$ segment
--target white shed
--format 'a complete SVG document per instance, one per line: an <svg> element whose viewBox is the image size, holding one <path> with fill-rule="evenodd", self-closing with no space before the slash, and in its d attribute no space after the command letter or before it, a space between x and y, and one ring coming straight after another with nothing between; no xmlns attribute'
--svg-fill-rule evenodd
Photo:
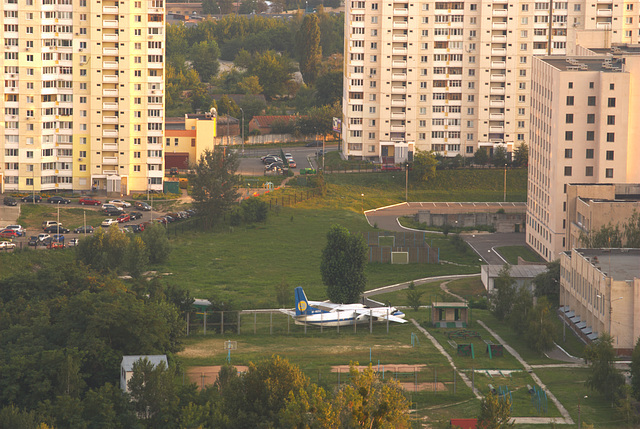
<svg viewBox="0 0 640 429"><path fill-rule="evenodd" d="M546 265L514 265L510 267L510 275L516 282L516 286L519 288L525 286L529 288L533 293L533 279L539 274L547 271ZM483 265L481 268L481 280L488 293L492 293L494 289L494 280L498 277L500 272L503 268L503 265Z"/></svg>
<svg viewBox="0 0 640 429"><path fill-rule="evenodd" d="M168 367L168 363L166 355L135 355L133 356L123 356L121 367L121 377L120 381L121 389L125 392L129 392L128 383L131 378L133 374L133 366L136 361L147 359L152 365L156 366L164 361L165 367Z"/></svg>

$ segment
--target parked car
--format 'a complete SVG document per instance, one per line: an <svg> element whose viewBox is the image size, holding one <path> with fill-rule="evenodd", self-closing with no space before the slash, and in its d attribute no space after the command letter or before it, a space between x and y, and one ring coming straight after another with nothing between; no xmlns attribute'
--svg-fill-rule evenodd
<svg viewBox="0 0 640 429"><path fill-rule="evenodd" d="M323 146L323 142L320 140L315 140L317 141L313 141L306 144L305 147L321 147Z"/></svg>
<svg viewBox="0 0 640 429"><path fill-rule="evenodd" d="M51 240L47 244L47 248L52 249L63 249L65 246L63 242L59 242Z"/></svg>
<svg viewBox="0 0 640 429"><path fill-rule="evenodd" d="M79 239L75 238L71 238L73 239L70 239L67 245L69 247L74 247L78 246L79 242Z"/></svg>
<svg viewBox="0 0 640 429"><path fill-rule="evenodd" d="M292 159L288 159L287 162L288 160L288 166L291 168L296 168L297 166L296 162Z"/></svg>
<svg viewBox="0 0 640 429"><path fill-rule="evenodd" d="M275 162L282 162L282 160L280 157L274 156L268 156L263 159L263 163L266 165L271 164Z"/></svg>
<svg viewBox="0 0 640 429"><path fill-rule="evenodd" d="M265 170L268 171L273 171L284 168L283 167L283 163L281 162L274 162L270 164L266 166L265 165Z"/></svg>
<svg viewBox="0 0 640 429"><path fill-rule="evenodd" d="M135 208L145 211L149 211L151 210L151 206L145 202L137 201L134 204Z"/></svg>
<svg viewBox="0 0 640 429"><path fill-rule="evenodd" d="M90 225L85 226L87 227L82 226L75 229L74 232L75 233L82 233L80 234L89 233L93 233L94 231L94 227Z"/></svg>
<svg viewBox="0 0 640 429"><path fill-rule="evenodd" d="M103 204L98 200L97 200L87 197L82 197L84 198L80 198L79 203L81 205L95 205L97 206Z"/></svg>
<svg viewBox="0 0 640 429"><path fill-rule="evenodd" d="M135 212L130 212L129 215L131 220L134 220L142 218L142 213L133 211Z"/></svg>
<svg viewBox="0 0 640 429"><path fill-rule="evenodd" d="M24 197L20 200L23 202L33 202L37 203L41 202L41 196L39 195L29 195Z"/></svg>
<svg viewBox="0 0 640 429"><path fill-rule="evenodd" d="M124 213L117 217L117 222L120 223L127 222L131 220L131 218L129 214Z"/></svg>
<svg viewBox="0 0 640 429"><path fill-rule="evenodd" d="M52 241L57 242L64 242L65 240L65 239L64 235L60 234L54 234L52 237Z"/></svg>
<svg viewBox="0 0 640 429"><path fill-rule="evenodd" d="M321 149L316 152L316 156L319 157L325 155L327 151L325 151Z"/></svg>
<svg viewBox="0 0 640 429"><path fill-rule="evenodd" d="M2 229L4 230L0 230L0 238L11 238L11 239L19 237L19 235L16 230L10 229Z"/></svg>
<svg viewBox="0 0 640 429"><path fill-rule="evenodd" d="M143 222L139 224L138 223L138 228L139 232L143 232L147 226L148 226L150 222Z"/></svg>
<svg viewBox="0 0 640 429"><path fill-rule="evenodd" d="M17 205L17 201L15 198L8 196L3 199L3 201L4 205L9 206L15 206Z"/></svg>
<svg viewBox="0 0 640 429"><path fill-rule="evenodd" d="M110 199L109 204L114 204L112 205L122 207L126 208L131 207L131 203L128 202L120 199L114 199L116 200L111 200Z"/></svg>
<svg viewBox="0 0 640 429"><path fill-rule="evenodd" d="M11 229L15 230L18 234L18 236L24 236L26 232L21 225L9 225L4 228L6 229Z"/></svg>
<svg viewBox="0 0 640 429"><path fill-rule="evenodd" d="M107 219L105 219L101 224L101 226L105 227L109 227L113 224L117 224L118 223L117 220L109 218Z"/></svg>
<svg viewBox="0 0 640 429"><path fill-rule="evenodd" d="M277 155L269 154L264 156L263 156L260 158L263 163L267 163L265 161L266 158L274 157L277 157Z"/></svg>
<svg viewBox="0 0 640 429"><path fill-rule="evenodd" d="M38 245L40 240L39 240L38 236L30 236L28 240L28 246L36 246Z"/></svg>
<svg viewBox="0 0 640 429"><path fill-rule="evenodd" d="M37 236L38 241L41 243L45 242L46 240L50 240L51 236L50 235L45 233L42 233Z"/></svg>
<svg viewBox="0 0 640 429"><path fill-rule="evenodd" d="M5 250L14 249L16 248L16 244L14 243L3 241L1 241L0 244L0 250Z"/></svg>
<svg viewBox="0 0 640 429"><path fill-rule="evenodd" d="M69 233L70 231L69 229L65 228L60 225L52 225L54 226L50 226L44 229L44 232L49 233Z"/></svg>
<svg viewBox="0 0 640 429"><path fill-rule="evenodd" d="M103 210L103 213L109 216L115 216L115 217L119 216L124 213L121 209L117 208L109 208L105 210Z"/></svg>
<svg viewBox="0 0 640 429"><path fill-rule="evenodd" d="M142 232L139 226L140 225L136 225L128 224L130 225L126 225L122 228L127 232L134 233Z"/></svg>
<svg viewBox="0 0 640 429"><path fill-rule="evenodd" d="M43 230L47 228L47 227L59 225L60 224L56 221L43 221L42 226Z"/></svg>
<svg viewBox="0 0 640 429"><path fill-rule="evenodd" d="M47 200L48 203L53 204L70 204L71 202L71 200L58 196L52 196L54 197L49 197Z"/></svg>

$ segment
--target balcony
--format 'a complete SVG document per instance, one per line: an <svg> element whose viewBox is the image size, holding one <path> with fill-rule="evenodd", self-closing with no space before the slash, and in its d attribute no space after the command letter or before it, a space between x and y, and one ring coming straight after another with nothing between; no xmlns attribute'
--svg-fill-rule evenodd
<svg viewBox="0 0 640 429"><path fill-rule="evenodd" d="M119 21L117 20L103 20L102 25L103 28L118 28L119 24Z"/></svg>
<svg viewBox="0 0 640 429"><path fill-rule="evenodd" d="M393 73L392 76L392 80L401 81L403 81L407 79L407 74L405 73Z"/></svg>
<svg viewBox="0 0 640 429"><path fill-rule="evenodd" d="M491 41L495 43L506 43L507 41L507 36L505 35L493 35Z"/></svg>
<svg viewBox="0 0 640 429"><path fill-rule="evenodd" d="M402 125L392 125L390 128L391 132L405 132L406 128L406 126Z"/></svg>
<svg viewBox="0 0 640 429"><path fill-rule="evenodd" d="M160 83L160 84L164 83L164 79L163 76L149 76L148 75L147 80L149 83ZM161 64L160 62L159 64Z"/></svg>
<svg viewBox="0 0 640 429"><path fill-rule="evenodd" d="M492 74L490 77L491 82L505 82L506 80L506 75L504 74Z"/></svg>
<svg viewBox="0 0 640 429"><path fill-rule="evenodd" d="M393 60L392 62L392 66L395 67L406 67L407 65L407 61L403 60Z"/></svg>
<svg viewBox="0 0 640 429"><path fill-rule="evenodd" d="M105 89L107 88L103 89L103 96L116 97L118 96L118 89Z"/></svg>
<svg viewBox="0 0 640 429"><path fill-rule="evenodd" d="M392 112L391 115L391 119L400 120L405 120L406 118L406 113L404 112Z"/></svg>
<svg viewBox="0 0 640 429"><path fill-rule="evenodd" d="M612 15L612 9L598 9L596 12L596 16L599 17L611 17Z"/></svg>
<svg viewBox="0 0 640 429"><path fill-rule="evenodd" d="M106 110L117 110L118 108L118 103L116 102L103 102L103 109Z"/></svg>
<svg viewBox="0 0 640 429"><path fill-rule="evenodd" d="M505 101L503 100L490 100L490 107L494 107L503 108L505 107Z"/></svg>
<svg viewBox="0 0 640 429"><path fill-rule="evenodd" d="M103 41L110 41L117 42L119 39L119 35L116 33L103 33Z"/></svg>
<svg viewBox="0 0 640 429"><path fill-rule="evenodd" d="M504 131L504 126L490 126L489 129L490 132L493 133L503 133Z"/></svg>
<svg viewBox="0 0 640 429"><path fill-rule="evenodd" d="M493 15L493 16L506 17L508 13L508 10L506 9L495 9L492 11Z"/></svg>
<svg viewBox="0 0 640 429"><path fill-rule="evenodd" d="M148 171L148 177L156 177L156 178L160 177L160 178L164 177L164 171L160 170L152 170Z"/></svg>
<svg viewBox="0 0 640 429"><path fill-rule="evenodd" d="M495 95L504 95L505 93L505 88L503 87L494 87L490 88L490 94Z"/></svg>
<svg viewBox="0 0 640 429"><path fill-rule="evenodd" d="M103 61L103 69L118 69L119 65L118 61Z"/></svg>
<svg viewBox="0 0 640 429"><path fill-rule="evenodd" d="M116 116L103 116L102 118L102 122L108 124L117 124L118 122L118 117Z"/></svg>
<svg viewBox="0 0 640 429"><path fill-rule="evenodd" d="M392 37L393 42L405 42L408 40L408 36L404 34L399 34L401 35L393 35L393 39Z"/></svg>
<svg viewBox="0 0 640 429"><path fill-rule="evenodd" d="M506 66L506 62L504 61L492 61L491 63L491 67L497 69L504 69Z"/></svg>
<svg viewBox="0 0 640 429"><path fill-rule="evenodd" d="M117 56L119 52L118 48L108 47L104 47L103 50L103 54L106 55Z"/></svg>
<svg viewBox="0 0 640 429"><path fill-rule="evenodd" d="M408 22L406 21L394 21L393 24L393 28L398 29L407 29L408 27Z"/></svg>
<svg viewBox="0 0 640 429"><path fill-rule="evenodd" d="M119 79L119 76L117 75L103 75L103 82L110 83L118 83Z"/></svg>
<svg viewBox="0 0 640 429"><path fill-rule="evenodd" d="M504 113L492 113L489 115L489 119L492 120L500 120L500 121L504 120L505 116Z"/></svg>
<svg viewBox="0 0 640 429"><path fill-rule="evenodd" d="M406 86L392 86L391 89L392 94L406 94L407 90Z"/></svg>
<svg viewBox="0 0 640 429"><path fill-rule="evenodd" d="M496 22L492 23L492 28L495 30L506 30L507 28L507 23L505 22Z"/></svg>
<svg viewBox="0 0 640 429"><path fill-rule="evenodd" d="M408 8L394 8L393 13L396 16L408 16Z"/></svg>
<svg viewBox="0 0 640 429"><path fill-rule="evenodd" d="M112 156L103 156L102 159L102 164L105 165L117 165L118 163L118 157Z"/></svg>
<svg viewBox="0 0 640 429"><path fill-rule="evenodd" d="M406 106L406 100L404 99L392 99L391 102L391 106L396 107L402 107Z"/></svg>
<svg viewBox="0 0 640 429"><path fill-rule="evenodd" d="M105 169L101 172L105 175L109 176L113 175L117 175L117 170L109 170Z"/></svg>
<svg viewBox="0 0 640 429"><path fill-rule="evenodd" d="M106 14L118 14L119 12L118 6L103 6L103 13Z"/></svg>
<svg viewBox="0 0 640 429"><path fill-rule="evenodd" d="M408 51L407 48L402 47L400 48L392 48L392 54L397 55L406 55Z"/></svg>
<svg viewBox="0 0 640 429"><path fill-rule="evenodd" d="M114 143L103 143L102 147L103 151L118 151L118 144Z"/></svg>
<svg viewBox="0 0 640 429"><path fill-rule="evenodd" d="M502 56L506 55L506 48L492 48L491 52L493 56L494 55L498 55Z"/></svg>
<svg viewBox="0 0 640 429"><path fill-rule="evenodd" d="M118 137L118 130L112 129L103 129L103 133L102 133L104 137Z"/></svg>

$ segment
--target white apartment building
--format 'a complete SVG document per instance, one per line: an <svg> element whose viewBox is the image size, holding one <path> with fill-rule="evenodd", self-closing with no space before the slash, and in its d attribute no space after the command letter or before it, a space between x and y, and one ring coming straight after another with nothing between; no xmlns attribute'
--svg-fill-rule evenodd
<svg viewBox="0 0 640 429"><path fill-rule="evenodd" d="M570 250L567 238L567 184L587 184L640 183L640 170L637 165L640 158L640 126L632 115L640 106L640 56L633 54L637 47L614 48L613 55L597 55L574 57L537 57L533 59L531 103L531 129L529 163L526 241L547 261L557 259L562 251Z"/></svg>
<svg viewBox="0 0 640 429"><path fill-rule="evenodd" d="M431 150L446 156L472 156L478 148L493 148L502 144L510 151L517 145L528 142L530 127L531 70L533 55L562 55L575 52L577 40L589 46L606 47L613 43L637 43L640 27L638 20L640 6L637 2L587 1L564 1L548 2L493 0L463 1L367 1L347 0L345 4L345 48L342 137L344 155L384 162L402 162L412 149Z"/></svg>
<svg viewBox="0 0 640 429"><path fill-rule="evenodd" d="M0 19L0 36L4 43L0 74L3 90L0 107L3 118L0 125L0 191L102 190L107 192L128 194L133 191L161 190L163 177L164 68L165 42L164 0L117 1L112 0L1 0L2 5Z"/></svg>

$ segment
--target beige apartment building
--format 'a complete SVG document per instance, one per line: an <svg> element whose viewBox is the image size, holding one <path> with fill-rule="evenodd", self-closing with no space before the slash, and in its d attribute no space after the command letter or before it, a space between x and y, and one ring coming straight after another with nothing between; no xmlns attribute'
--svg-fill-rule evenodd
<svg viewBox="0 0 640 429"><path fill-rule="evenodd" d="M210 112L193 114L185 114L185 117L166 118L165 127L165 165L166 169L175 168L182 170L188 169L190 164L197 163L200 157L206 149L213 150L216 144L217 130L217 114L214 108Z"/></svg>
<svg viewBox="0 0 640 429"><path fill-rule="evenodd" d="M640 154L640 142L637 122L631 114L638 111L640 95L640 56L636 55L633 47L618 47L607 55L595 55L575 57L533 57L531 104L531 129L529 162L526 241L529 245L548 261L557 259L562 251L569 248L567 233L567 186L572 183L589 184L640 183L640 170L636 167Z"/></svg>
<svg viewBox="0 0 640 429"><path fill-rule="evenodd" d="M560 255L560 310L566 323L585 341L595 340L603 332L612 335L613 345L619 355L630 355L640 335L640 263L640 249L573 249Z"/></svg>
<svg viewBox="0 0 640 429"><path fill-rule="evenodd" d="M446 156L472 156L478 148L506 147L510 151L520 143L529 143L531 94L531 69L534 55L562 55L576 52L576 41L595 47L607 47L612 43L638 43L640 5L635 2L624 3L604 0L595 2L577 1L538 2L501 0L414 2L395 0L389 2L348 0L345 4L345 47L342 138L344 155L384 162L403 162L412 149L431 150Z"/></svg>
<svg viewBox="0 0 640 429"><path fill-rule="evenodd" d="M165 26L163 0L117 1L113 0L1 0L2 4L0 35L4 43L0 76L3 88L0 109L4 117L0 127L0 191L102 190L114 194L127 194L133 191L162 190L163 177Z"/></svg>

